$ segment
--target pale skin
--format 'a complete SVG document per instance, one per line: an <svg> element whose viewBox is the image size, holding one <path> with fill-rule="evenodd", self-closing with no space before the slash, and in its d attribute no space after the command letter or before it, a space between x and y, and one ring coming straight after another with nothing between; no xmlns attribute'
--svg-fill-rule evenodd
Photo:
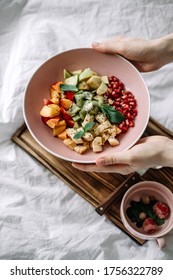
<svg viewBox="0 0 173 280"><path fill-rule="evenodd" d="M173 141L167 137L161 136L151 136L140 139L130 150L109 154L103 157L99 154L95 164L82 164L72 163L73 167L86 172L110 172L119 173L125 175L141 169L146 169L159 166L164 166L173 167ZM131 61L140 72L148 72L156 70L169 63L173 62L173 34L166 35L168 36L153 40L148 40L137 38L132 38L120 36L112 38L102 43L93 43L92 46L95 50L105 53L119 54Z"/></svg>

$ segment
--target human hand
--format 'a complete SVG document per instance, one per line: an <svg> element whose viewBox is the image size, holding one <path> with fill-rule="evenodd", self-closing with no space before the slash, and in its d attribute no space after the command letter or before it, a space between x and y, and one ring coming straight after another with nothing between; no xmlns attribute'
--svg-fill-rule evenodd
<svg viewBox="0 0 173 280"><path fill-rule="evenodd" d="M104 172L111 173L109 172L119 173L125 175L141 169L147 169L153 167L160 166L173 166L173 141L163 136L152 136L148 137L142 138L137 142L137 144L127 151L119 152L102 157L100 157L96 160L96 164L82 164L72 163L73 167L86 172Z"/></svg>
<svg viewBox="0 0 173 280"><path fill-rule="evenodd" d="M141 72L147 72L156 70L160 68L164 65L173 61L173 34L171 34L159 39L149 40L137 38L133 38L121 36L114 37L102 43L93 43L92 46L97 51L106 53L117 54L121 55L127 59Z"/></svg>

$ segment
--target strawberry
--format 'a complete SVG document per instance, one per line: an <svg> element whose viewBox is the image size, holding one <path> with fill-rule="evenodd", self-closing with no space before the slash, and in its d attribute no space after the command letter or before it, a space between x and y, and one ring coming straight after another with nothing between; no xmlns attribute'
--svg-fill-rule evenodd
<svg viewBox="0 0 173 280"><path fill-rule="evenodd" d="M169 214L170 213L170 209L169 209L168 205L162 202L159 201L155 203L152 209L153 209L153 211L157 216L157 217L162 219L166 218Z"/></svg>
<svg viewBox="0 0 173 280"><path fill-rule="evenodd" d="M145 219L143 223L143 229L145 232L146 233L154 233L157 229L157 225L153 219L149 217Z"/></svg>

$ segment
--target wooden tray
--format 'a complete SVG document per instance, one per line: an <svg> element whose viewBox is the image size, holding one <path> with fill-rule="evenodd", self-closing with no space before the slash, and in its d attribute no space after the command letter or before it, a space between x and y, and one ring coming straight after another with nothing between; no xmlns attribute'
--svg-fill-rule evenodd
<svg viewBox="0 0 173 280"><path fill-rule="evenodd" d="M31 155L63 181L72 189L92 205L99 214L104 215L117 226L125 232L139 244L143 245L145 241L136 237L131 235L125 228L121 221L120 214L120 206L121 200L126 190L135 183L144 180L155 180L164 184L173 191L173 168L166 167L158 170L154 169L149 169L143 176L139 176L139 174L135 173L128 175L123 175L111 173L88 173L77 170L72 167L71 163L55 157L46 151L39 145L38 145L29 132L25 124L21 127L20 127L12 137L12 140ZM172 133L154 120L150 118L150 120L146 130L143 136L156 135L163 135L173 139L173 133Z"/></svg>

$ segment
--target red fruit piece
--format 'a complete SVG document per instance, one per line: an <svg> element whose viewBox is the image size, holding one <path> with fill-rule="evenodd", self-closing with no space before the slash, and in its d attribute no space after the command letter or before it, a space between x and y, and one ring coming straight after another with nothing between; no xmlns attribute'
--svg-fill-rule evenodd
<svg viewBox="0 0 173 280"><path fill-rule="evenodd" d="M45 125L47 121L50 120L50 117L45 117L41 116L41 120L42 120Z"/></svg>
<svg viewBox="0 0 173 280"><path fill-rule="evenodd" d="M70 91L66 91L65 94L66 98L72 101L74 101L74 97L75 93Z"/></svg>
<svg viewBox="0 0 173 280"><path fill-rule="evenodd" d="M157 226L155 222L152 218L149 217L145 219L143 223L143 229L145 232L146 233L153 233L157 230Z"/></svg>
<svg viewBox="0 0 173 280"><path fill-rule="evenodd" d="M51 100L44 98L43 101L44 101L44 105L47 105L54 104Z"/></svg>
<svg viewBox="0 0 173 280"><path fill-rule="evenodd" d="M155 203L153 207L153 211L157 216L157 217L162 219L163 217L163 219L167 217L169 215L170 211L170 210L167 204L166 204L162 202L159 201Z"/></svg>

